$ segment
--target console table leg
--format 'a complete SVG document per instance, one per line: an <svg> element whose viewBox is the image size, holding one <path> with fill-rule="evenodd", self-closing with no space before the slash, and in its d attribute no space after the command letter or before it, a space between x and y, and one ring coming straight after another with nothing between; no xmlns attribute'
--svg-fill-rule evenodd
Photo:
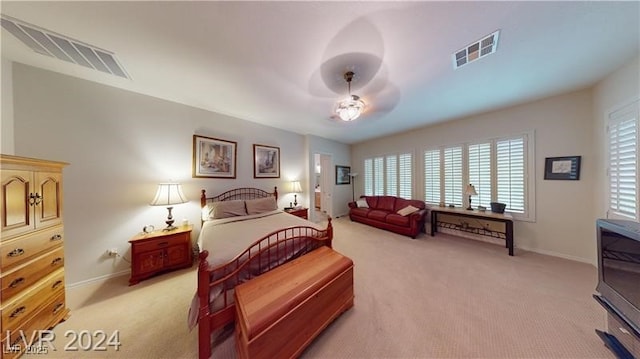
<svg viewBox="0 0 640 359"><path fill-rule="evenodd" d="M506 224L506 243L510 257L514 255L513 230L513 222L511 221L507 221Z"/></svg>

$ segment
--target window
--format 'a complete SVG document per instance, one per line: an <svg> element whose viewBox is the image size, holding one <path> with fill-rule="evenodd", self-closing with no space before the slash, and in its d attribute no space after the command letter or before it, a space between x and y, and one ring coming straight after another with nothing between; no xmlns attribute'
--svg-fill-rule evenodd
<svg viewBox="0 0 640 359"><path fill-rule="evenodd" d="M516 219L533 221L535 213L533 201L527 200L535 198L533 184L527 182L527 173L533 173L534 160L528 158L528 154L533 152L533 132L510 137L492 139L481 142L426 150L424 153L425 201L432 204L443 202L458 206L467 205L467 198L463 195L466 184L473 184L478 195L472 198L474 207L478 205L489 207L491 202L501 202L506 204L506 211L510 212Z"/></svg>
<svg viewBox="0 0 640 359"><path fill-rule="evenodd" d="M608 156L609 200L608 217L638 220L638 195L637 191L638 177L638 143L639 101L635 102L611 113L610 113L607 126L608 136L608 146L609 152Z"/></svg>
<svg viewBox="0 0 640 359"><path fill-rule="evenodd" d="M472 199L473 203L489 208L491 201L492 203L491 168L491 145L490 141L485 143L475 144L468 146L469 177L469 183L474 186L478 195Z"/></svg>
<svg viewBox="0 0 640 359"><path fill-rule="evenodd" d="M365 195L385 195L396 196L408 199L412 198L412 189L413 185L412 181L413 175L413 156L410 152L398 155L388 155L381 157L370 158L364 160L364 175Z"/></svg>
<svg viewBox="0 0 640 359"><path fill-rule="evenodd" d="M507 212L525 213L525 172L524 137L519 137L510 139L500 140L496 142L497 182L497 202L505 203Z"/></svg>
<svg viewBox="0 0 640 359"><path fill-rule="evenodd" d="M374 182L373 195L384 195L383 178L384 167L383 166L383 157L374 158L373 175Z"/></svg>
<svg viewBox="0 0 640 359"><path fill-rule="evenodd" d="M440 150L431 150L425 152L424 157L425 179L425 202L433 204L439 204L441 201L441 186L440 163Z"/></svg>
<svg viewBox="0 0 640 359"><path fill-rule="evenodd" d="M446 204L462 205L463 201L462 198L463 188L462 165L462 147L453 147L449 148L445 148L443 152L444 164L444 200Z"/></svg>

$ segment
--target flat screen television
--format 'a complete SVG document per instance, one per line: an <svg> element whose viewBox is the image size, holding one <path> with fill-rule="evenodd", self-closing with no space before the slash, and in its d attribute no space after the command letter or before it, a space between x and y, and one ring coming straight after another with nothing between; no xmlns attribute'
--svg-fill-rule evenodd
<svg viewBox="0 0 640 359"><path fill-rule="evenodd" d="M599 279L596 289L600 294L600 299L613 309L636 333L640 333L640 223L622 220L600 219L596 221L597 231L598 261L598 271Z"/></svg>

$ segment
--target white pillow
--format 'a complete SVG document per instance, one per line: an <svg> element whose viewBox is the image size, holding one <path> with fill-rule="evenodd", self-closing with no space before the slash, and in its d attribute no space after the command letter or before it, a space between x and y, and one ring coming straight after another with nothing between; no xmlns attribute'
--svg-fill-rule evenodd
<svg viewBox="0 0 640 359"><path fill-rule="evenodd" d="M210 212L209 218L214 219L229 218L227 217L242 216L247 215L247 212L245 208L245 200L232 200L230 201L224 201L216 202L212 203L212 209Z"/></svg>
<svg viewBox="0 0 640 359"><path fill-rule="evenodd" d="M364 199L360 199L356 201L357 207L362 208L369 208L369 207L366 200Z"/></svg>
<svg viewBox="0 0 640 359"><path fill-rule="evenodd" d="M277 204L274 196L250 200L245 201L246 205L246 210L249 215L258 214L271 211L277 209Z"/></svg>
<svg viewBox="0 0 640 359"><path fill-rule="evenodd" d="M408 206L401 209L397 211L397 213L403 216L406 216L417 211L419 211L419 208L417 208L411 205L408 205Z"/></svg>

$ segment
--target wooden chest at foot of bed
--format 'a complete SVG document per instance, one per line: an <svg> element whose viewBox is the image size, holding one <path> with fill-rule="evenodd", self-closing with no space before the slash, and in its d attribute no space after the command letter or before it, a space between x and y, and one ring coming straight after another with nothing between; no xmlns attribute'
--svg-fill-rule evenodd
<svg viewBox="0 0 640 359"><path fill-rule="evenodd" d="M236 314L236 350L240 358L290 358L299 356L302 352L321 331L343 312L353 306L353 262L348 258L324 246L236 287L235 292Z"/></svg>

